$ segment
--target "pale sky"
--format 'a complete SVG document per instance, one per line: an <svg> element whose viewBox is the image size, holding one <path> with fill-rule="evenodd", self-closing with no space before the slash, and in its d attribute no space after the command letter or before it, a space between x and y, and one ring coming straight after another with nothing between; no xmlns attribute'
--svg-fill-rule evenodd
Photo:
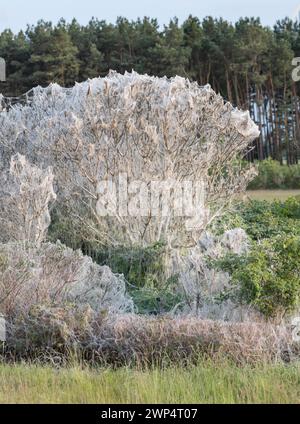
<svg viewBox="0 0 300 424"><path fill-rule="evenodd" d="M69 21L74 17L82 24L87 24L92 16L114 23L118 16L124 16L131 20L142 16L157 17L160 25L167 24L172 17L177 16L181 23L190 14L197 16L201 19L206 16L221 17L234 22L241 16L249 16L260 17L263 24L272 26L277 20L286 16L293 17L300 6L300 0L249 0L245 1L239 0L0 0L0 32L5 28L10 28L15 32L21 29L25 29L27 24L34 24L40 19L51 21L55 23L62 17Z"/></svg>

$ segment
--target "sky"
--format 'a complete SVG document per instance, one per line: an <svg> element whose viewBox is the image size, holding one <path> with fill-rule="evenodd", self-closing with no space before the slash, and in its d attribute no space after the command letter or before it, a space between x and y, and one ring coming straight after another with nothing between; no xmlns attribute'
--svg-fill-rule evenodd
<svg viewBox="0 0 300 424"><path fill-rule="evenodd" d="M21 29L26 29L27 24L34 24L40 19L51 21L55 23L62 17L70 22L74 16L82 24L86 24L93 16L101 20L103 19L109 22L114 22L118 16L124 16L130 20L145 16L157 18L160 25L167 24L172 17L178 16L180 23L190 14L202 18L209 15L215 17L222 17L234 23L240 16L249 16L260 17L263 24L271 26L278 20L286 16L293 17L300 8L300 0L214 0L43 0L0 0L0 31L6 28L10 28L15 32Z"/></svg>

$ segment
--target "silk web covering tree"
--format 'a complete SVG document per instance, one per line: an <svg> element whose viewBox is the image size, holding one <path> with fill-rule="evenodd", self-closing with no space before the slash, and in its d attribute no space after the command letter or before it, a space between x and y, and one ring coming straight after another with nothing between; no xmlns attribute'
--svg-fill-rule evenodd
<svg viewBox="0 0 300 424"><path fill-rule="evenodd" d="M26 94L26 102L7 108L4 103L0 115L0 150L2 171L8 168L12 154L20 153L41 168L52 167L55 178L55 191L57 195L57 207L64 216L69 215L73 225L87 237L94 237L97 242L107 245L130 244L148 245L163 240L171 247L194 246L202 233L212 220L217 217L235 194L243 191L255 174L253 167L243 168L237 159L247 152L250 144L259 134L258 128L250 118L249 113L237 110L213 91L209 85L202 87L181 77L168 79L130 73L120 74L111 71L107 77L92 79L66 90L55 83L45 88L37 87ZM120 208L112 209L106 217L99 214L103 194L98 185L104 181L117 184L121 175L126 175L127 183L142 182L145 191L153 181L170 182L171 202L176 196L176 185L185 181L201 181L205 190L205 202L199 206L205 211L200 225L187 226L185 217L175 215L174 210L166 216L162 214L142 216L120 213ZM134 191L129 194L129 201L137 201L139 193ZM193 201L198 202L194 194Z"/></svg>

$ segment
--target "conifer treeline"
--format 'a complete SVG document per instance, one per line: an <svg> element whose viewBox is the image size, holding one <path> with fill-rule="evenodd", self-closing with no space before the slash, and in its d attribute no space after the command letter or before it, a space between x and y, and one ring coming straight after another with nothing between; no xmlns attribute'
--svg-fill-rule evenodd
<svg viewBox="0 0 300 424"><path fill-rule="evenodd" d="M180 26L176 18L163 28L159 27L157 20L147 18L130 21L120 17L114 25L93 18L87 26L81 26L75 19L69 24L62 20L56 25L42 21L14 35L9 29L0 34L0 56L7 60L7 83L0 85L0 91L7 96L18 96L36 85L46 85L53 81L65 86L71 86L76 81L82 81L99 75L104 76L111 68L120 72L135 70L140 73L169 77L177 74L197 81L202 85L210 83L215 90L238 107L248 109L261 129L261 138L255 142L255 148L249 156L251 160L269 157L292 164L300 160L300 102L298 96L300 92L300 83L294 83L292 79L292 58L300 56L300 24L293 22L287 18L277 22L274 28L264 27L257 18L244 18L233 24L221 19L206 18L201 21L196 17L191 16Z"/></svg>

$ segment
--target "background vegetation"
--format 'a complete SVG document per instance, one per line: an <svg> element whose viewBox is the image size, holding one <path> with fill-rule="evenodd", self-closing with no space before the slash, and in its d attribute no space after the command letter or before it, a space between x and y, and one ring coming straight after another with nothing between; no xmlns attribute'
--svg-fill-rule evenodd
<svg viewBox="0 0 300 424"><path fill-rule="evenodd" d="M286 165L281 165L280 162L270 159L258 162L257 161L258 172L258 176L249 184L248 189L251 190L259 190L263 189L268 190L281 189L279 190L296 189L300 189L300 165L296 164L288 166Z"/></svg>

